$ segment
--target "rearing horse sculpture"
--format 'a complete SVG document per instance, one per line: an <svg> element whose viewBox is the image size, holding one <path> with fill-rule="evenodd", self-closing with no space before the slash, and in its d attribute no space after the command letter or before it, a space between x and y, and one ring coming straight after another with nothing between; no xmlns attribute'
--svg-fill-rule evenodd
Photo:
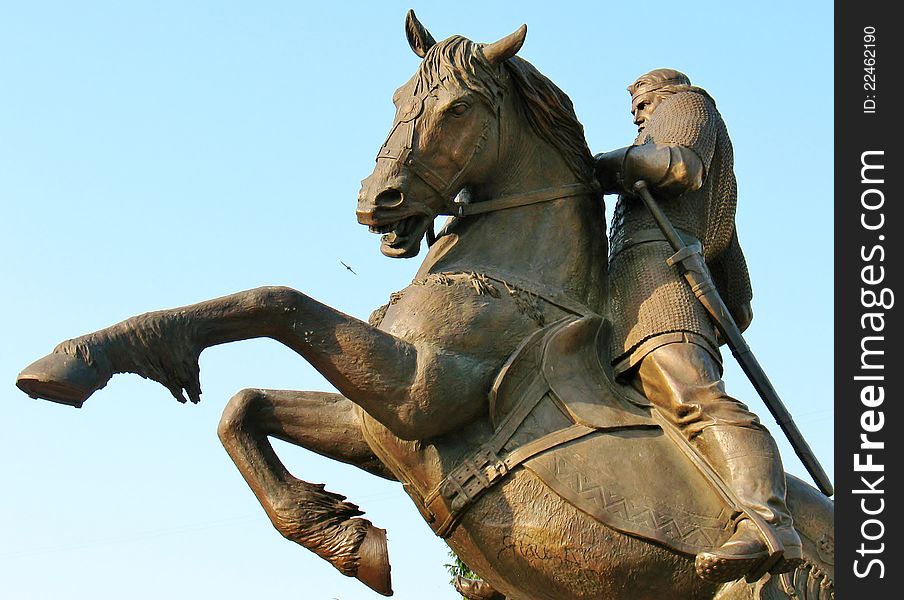
<svg viewBox="0 0 904 600"><path fill-rule="evenodd" d="M230 399L218 428L223 444L279 532L382 594L391 595L386 536L343 497L290 475L267 440L275 437L401 483L434 529L491 586L510 599L659 598L824 598L832 597L832 504L800 481L790 478L789 501L805 544L805 563L791 576L753 583L711 584L694 575L693 545L716 543L732 517L713 491L701 507L667 514L647 487L629 499L639 468L694 471L665 438L644 398L613 384L595 352L605 334L607 246L602 204L593 179L592 159L568 97L527 62L515 56L524 41L526 28L487 46L456 36L437 43L410 12L406 24L410 46L423 60L415 75L393 96L398 113L372 173L361 185L357 219L381 235L381 252L390 257L415 257L437 214L455 214L431 247L413 283L363 323L292 289L277 287L255 289L181 308L145 314L63 344L19 374L18 386L31 395L77 406L118 372L133 372L160 382L181 402L200 400L198 356L208 346L257 337L271 337L298 352L342 393L245 389Z"/></svg>

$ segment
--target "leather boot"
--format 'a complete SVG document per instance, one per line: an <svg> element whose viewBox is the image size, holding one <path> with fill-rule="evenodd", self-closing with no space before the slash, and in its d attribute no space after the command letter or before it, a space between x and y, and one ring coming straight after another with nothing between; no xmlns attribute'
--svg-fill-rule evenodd
<svg viewBox="0 0 904 600"><path fill-rule="evenodd" d="M783 546L783 554L771 569L773 573L789 572L801 563L801 541L793 526L792 518L786 504L786 480L779 453L774 441L767 431L757 428L718 425L707 427L695 440L698 450L733 491L744 508L757 514L770 526ZM714 582L726 582L757 572L770 554L757 526L749 519L742 518L738 523L734 534L719 548L697 555L695 563L697 574L703 579Z"/></svg>

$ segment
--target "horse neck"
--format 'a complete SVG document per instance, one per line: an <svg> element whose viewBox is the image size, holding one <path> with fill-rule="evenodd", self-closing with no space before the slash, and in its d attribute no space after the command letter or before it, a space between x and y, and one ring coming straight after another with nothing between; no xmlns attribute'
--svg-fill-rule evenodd
<svg viewBox="0 0 904 600"><path fill-rule="evenodd" d="M432 248L420 272L495 270L558 289L593 309L600 310L603 301L607 259L607 245L602 201L591 193L458 219ZM507 147L519 149L507 161L501 160L500 176L489 185L474 189L480 200L576 183L577 179L556 150L531 134L532 140L523 139Z"/></svg>

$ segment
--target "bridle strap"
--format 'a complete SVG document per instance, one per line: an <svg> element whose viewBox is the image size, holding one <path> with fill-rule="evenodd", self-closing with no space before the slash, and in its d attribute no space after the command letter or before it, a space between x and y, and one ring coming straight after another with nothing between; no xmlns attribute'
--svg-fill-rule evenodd
<svg viewBox="0 0 904 600"><path fill-rule="evenodd" d="M492 121L488 118L484 121L478 138L468 158L449 181L418 158L414 153L414 139L418 120L424 111L424 102L436 86L418 96L412 97L405 107L400 108L400 115L387 137L375 160L387 159L399 161L436 193L444 201L450 209L455 206L452 196L460 189L460 181L470 165L483 149ZM402 124L407 127L404 144L397 154L387 145ZM501 108L497 102L496 109L496 121L499 122ZM449 211L437 214L454 214Z"/></svg>
<svg viewBox="0 0 904 600"><path fill-rule="evenodd" d="M486 140L487 134L490 128L490 119L484 121L477 141L469 157L448 182L439 174L434 171L417 157L413 155L413 132L407 147L403 150L402 161L411 171L437 193L440 198L446 200L447 206L454 206L454 202L450 197L460 189L460 182L472 162L480 153ZM411 121L410 130L414 131L416 119ZM447 212L437 214L452 214Z"/></svg>
<svg viewBox="0 0 904 600"><path fill-rule="evenodd" d="M485 142L490 125L489 119L484 122L476 144L468 158L455 175L448 181L414 155L414 138L417 122L423 112L424 101L433 88L413 98L390 132L376 159L398 160L446 201L446 210L436 214L460 217L464 217L535 204L587 194L597 194L599 189L587 184L577 183L539 189L528 192L508 195L493 199L475 203L458 203L449 197L457 191L461 180L471 162L478 156ZM404 145L396 155L388 145L399 126L404 123L407 128ZM436 238L431 223L426 232L428 246L432 244ZM497 103L496 108L497 124L500 120L501 105ZM497 142L497 153L502 144Z"/></svg>
<svg viewBox="0 0 904 600"><path fill-rule="evenodd" d="M545 202L593 193L595 189L583 183L575 183L561 186L540 189L524 193L508 195L486 201L474 203L459 203L456 212L448 214L461 217L475 215Z"/></svg>
<svg viewBox="0 0 904 600"><path fill-rule="evenodd" d="M453 188L457 180L459 180L467 164L461 169L451 181L447 182L438 174L434 172L431 168L414 156L409 152L406 153L404 163L410 170L414 174L422 180L442 198L446 197L454 192Z"/></svg>

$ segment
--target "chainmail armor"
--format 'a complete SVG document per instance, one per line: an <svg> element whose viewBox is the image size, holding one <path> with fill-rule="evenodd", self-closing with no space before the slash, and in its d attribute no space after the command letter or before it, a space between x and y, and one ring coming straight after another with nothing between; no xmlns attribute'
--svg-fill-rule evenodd
<svg viewBox="0 0 904 600"><path fill-rule="evenodd" d="M656 144L682 146L695 152L705 167L705 177L701 189L670 197L661 190L653 190L664 212L675 227L692 235L703 243L703 254L717 287L730 311L751 301L752 293L746 263L737 238L734 225L737 196L737 187L733 169L733 151L726 127L711 98L705 92L684 91L667 96L657 108L648 124L635 141L635 145L651 142ZM714 327L705 311L675 267L664 263L673 252L666 242L648 242L630 246L631 235L645 230L658 229L655 221L640 199L624 193L617 202L610 231L610 248L625 248L610 258L610 309L613 326L611 357L615 364L629 356L633 364L642 357L631 357L641 344L660 334L681 331L699 335L713 348L717 347ZM644 353L653 349L644 343Z"/></svg>

